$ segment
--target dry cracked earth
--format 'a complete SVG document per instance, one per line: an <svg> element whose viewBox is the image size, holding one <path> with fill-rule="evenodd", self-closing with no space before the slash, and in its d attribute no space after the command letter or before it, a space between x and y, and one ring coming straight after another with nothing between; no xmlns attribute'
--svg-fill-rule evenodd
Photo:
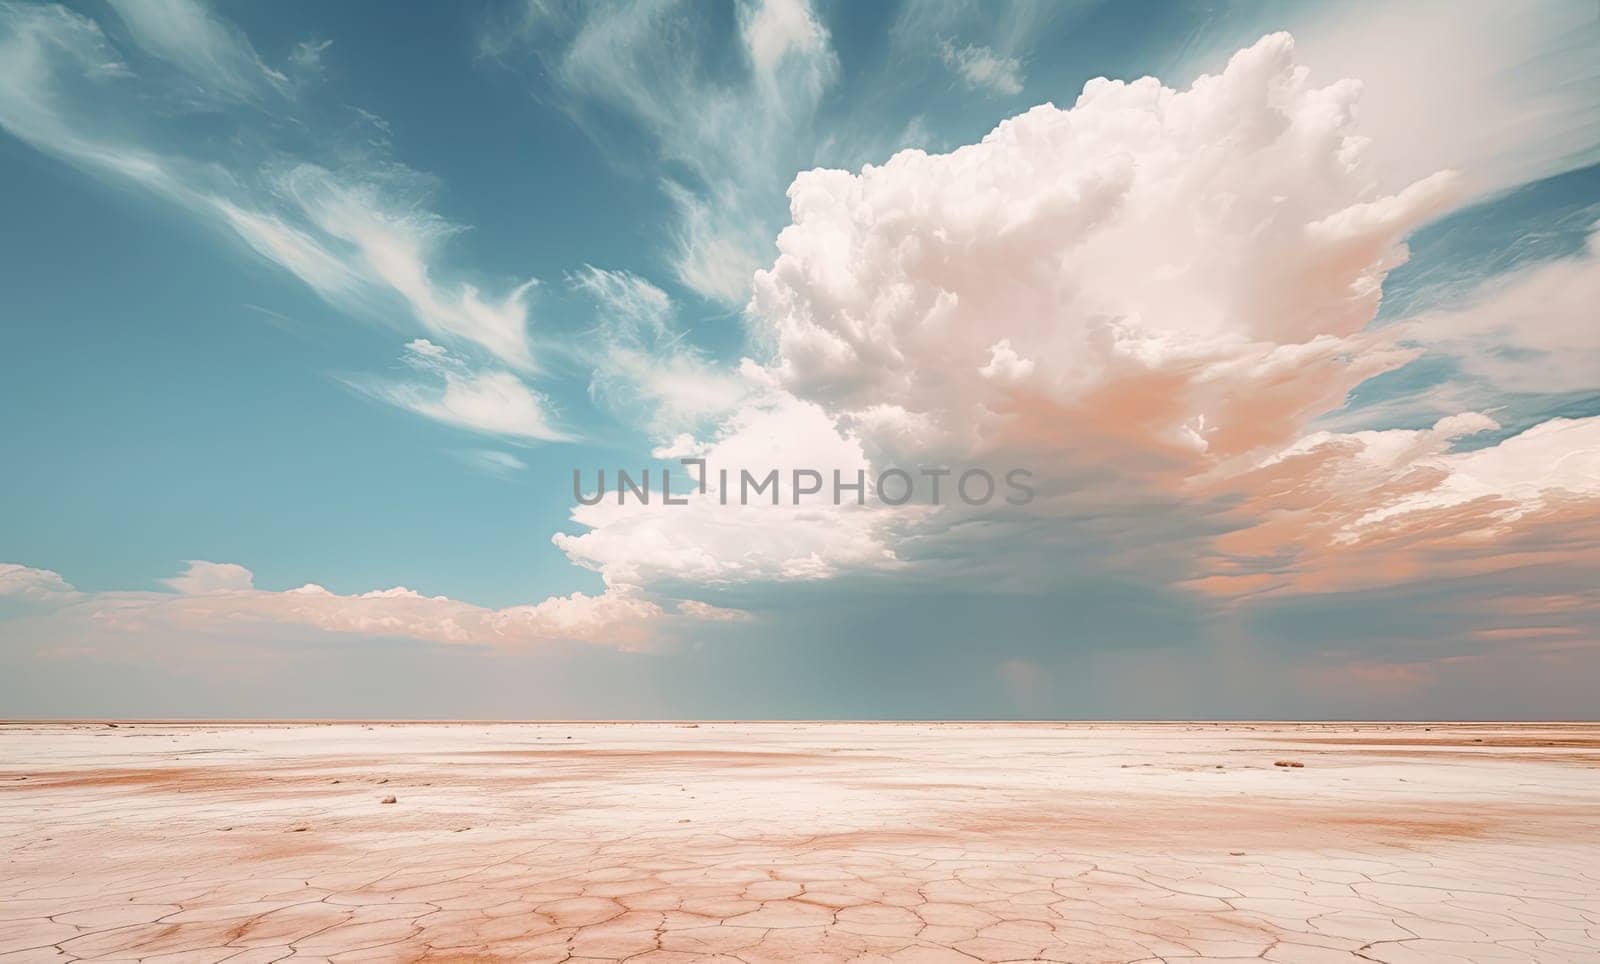
<svg viewBox="0 0 1600 964"><path fill-rule="evenodd" d="M137 960L264 964L275 961L1172 961L1194 959L1302 962L1600 961L1600 725L1186 724L173 724L0 724L0 961Z"/></svg>

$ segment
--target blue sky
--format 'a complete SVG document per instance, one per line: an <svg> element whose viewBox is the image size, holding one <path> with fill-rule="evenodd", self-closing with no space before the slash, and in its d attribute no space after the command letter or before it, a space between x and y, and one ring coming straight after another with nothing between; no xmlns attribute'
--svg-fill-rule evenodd
<svg viewBox="0 0 1600 964"><path fill-rule="evenodd" d="M1493 6L1102 4L539 3L206 5L195 0L121 0L88 4L0 3L0 307L6 464L0 494L0 714L560 716L1142 716L1583 714L1600 640L1587 534L1599 519L1600 352L1589 317L1600 212L1600 44L1592 3L1543 4L1513 18ZM1029 466L1043 494L1026 512L800 506L763 514L574 509L571 471L656 466L708 449L730 466Z"/></svg>

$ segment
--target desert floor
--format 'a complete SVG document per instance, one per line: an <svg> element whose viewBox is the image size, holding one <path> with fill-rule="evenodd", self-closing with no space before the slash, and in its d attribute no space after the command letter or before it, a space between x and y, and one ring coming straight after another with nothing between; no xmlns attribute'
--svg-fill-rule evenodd
<svg viewBox="0 0 1600 964"><path fill-rule="evenodd" d="M1469 724L467 724L100 724L0 724L0 962L105 959L178 961L945 960L1600 961L1600 725Z"/></svg>

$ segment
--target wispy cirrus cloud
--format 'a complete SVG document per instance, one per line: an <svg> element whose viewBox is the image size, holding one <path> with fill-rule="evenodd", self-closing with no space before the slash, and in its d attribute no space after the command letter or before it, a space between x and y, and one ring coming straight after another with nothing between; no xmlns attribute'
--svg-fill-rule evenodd
<svg viewBox="0 0 1600 964"><path fill-rule="evenodd" d="M602 137L600 112L616 112L638 128L650 141L662 167L661 187L678 211L670 260L679 281L702 296L736 306L745 302L752 273L770 258L772 237L783 216L784 189L792 175L812 162L811 121L839 69L828 31L807 0L750 0L736 5L735 65L722 64L708 25L691 3L627 0L599 5L525 4L524 14L509 32L500 24L484 35L484 51L493 58L533 56L546 66L554 92L571 115Z"/></svg>
<svg viewBox="0 0 1600 964"><path fill-rule="evenodd" d="M350 374L342 377L342 381L357 392L443 424L515 441L570 441L573 437L554 425L549 400L509 371L475 366L441 346L422 338L408 343L400 360L413 374L403 377Z"/></svg>
<svg viewBox="0 0 1600 964"><path fill-rule="evenodd" d="M510 478L527 470L528 466L522 459L510 453L493 449L471 449L455 453L458 458L465 464L485 474L499 478Z"/></svg>
<svg viewBox="0 0 1600 964"><path fill-rule="evenodd" d="M220 17L200 0L109 0L136 43L150 55L168 63L193 79L197 96L260 102L271 96L287 94L291 81L285 74L267 65L241 30Z"/></svg>
<svg viewBox="0 0 1600 964"><path fill-rule="evenodd" d="M991 98L1017 96L1027 83L1026 67L1036 45L1048 35L1052 25L1071 20L1093 9L1095 4L1068 0L1046 2L1019 0L1009 6L1005 17L996 17L986 4L969 0L909 0L899 6L889 32L897 58L908 63L933 60L955 76L963 86Z"/></svg>
<svg viewBox="0 0 1600 964"><path fill-rule="evenodd" d="M1600 25L1591 3L1563 0L1532 5L1507 5L1488 0L1424 0L1403 4L1356 0L1347 4L1237 7L1189 39L1183 71L1198 72L1236 47L1241 40L1271 30L1288 30L1297 36L1300 61L1320 83L1347 77L1365 88L1359 126L1369 141L1366 151L1380 190L1391 191L1444 166L1464 172L1466 190L1481 196L1600 161Z"/></svg>
<svg viewBox="0 0 1600 964"><path fill-rule="evenodd" d="M958 46L947 40L940 45L940 52L945 63L954 70L968 87L985 91L1000 96L1013 96L1022 92L1024 84L1023 65L1019 58L1000 55L987 46L969 44Z"/></svg>
<svg viewBox="0 0 1600 964"><path fill-rule="evenodd" d="M185 152L162 112L181 114L193 106L188 88L175 88L121 51L96 21L58 5L0 5L0 125L19 139L111 183L150 192L242 242L248 250L288 270L336 307L385 324L406 317L432 335L477 346L516 370L535 369L525 280L492 297L467 281L443 281L443 246L460 229L426 207L430 180L387 157L373 157L370 142L344 154L336 168L267 142L235 155L207 148ZM193 0L122 0L118 6L143 51L184 67L185 76L205 79L207 88L247 97L282 76L263 66L239 31ZM257 103L256 108L296 114L295 104ZM261 128L240 117L239 130L254 137ZM322 133L338 141L342 130L334 125Z"/></svg>
<svg viewBox="0 0 1600 964"><path fill-rule="evenodd" d="M1600 228L1591 231L1585 249L1577 255L1523 267L1485 282L1458 306L1436 309L1411 317L1400 326L1404 334L1437 353L1456 359L1467 373L1480 378L1499 391L1522 394L1600 391L1600 327L1592 319L1600 299Z"/></svg>
<svg viewBox="0 0 1600 964"><path fill-rule="evenodd" d="M819 166L850 167L880 162L901 147L928 147L936 139L927 122L925 84L953 69L965 87L988 97L1020 93L1027 52L1042 26L1077 9L1075 5L1019 3L995 19L979 4L906 3L898 10L889 31L888 59L873 65L846 91L833 38L822 12L806 0L737 0L730 33L705 7L676 0L629 0L589 5L526 0L512 19L495 22L480 35L484 59L511 66L529 60L543 68L529 82L563 108L614 158L619 168L655 176L674 212L665 257L678 282L702 297L735 308L747 303L753 272L771 262L774 237L786 222L786 191L797 173ZM641 162L639 138L649 149Z"/></svg>
<svg viewBox="0 0 1600 964"><path fill-rule="evenodd" d="M599 315L584 357L592 370L590 393L617 413L647 428L658 439L705 427L732 412L757 389L738 370L715 362L692 344L677 322L675 305L664 291L633 273L586 266L568 277L570 285L594 301Z"/></svg>

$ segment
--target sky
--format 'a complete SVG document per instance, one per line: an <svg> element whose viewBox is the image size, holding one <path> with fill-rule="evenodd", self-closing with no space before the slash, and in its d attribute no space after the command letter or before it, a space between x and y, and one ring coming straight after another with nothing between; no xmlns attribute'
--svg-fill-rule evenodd
<svg viewBox="0 0 1600 964"><path fill-rule="evenodd" d="M808 0L219 4L190 0L0 3L0 717L1592 719L1600 661L1600 8L1574 3L831 3ZM617 498L617 470L651 475L651 502ZM740 472L780 482L740 506Z"/></svg>

